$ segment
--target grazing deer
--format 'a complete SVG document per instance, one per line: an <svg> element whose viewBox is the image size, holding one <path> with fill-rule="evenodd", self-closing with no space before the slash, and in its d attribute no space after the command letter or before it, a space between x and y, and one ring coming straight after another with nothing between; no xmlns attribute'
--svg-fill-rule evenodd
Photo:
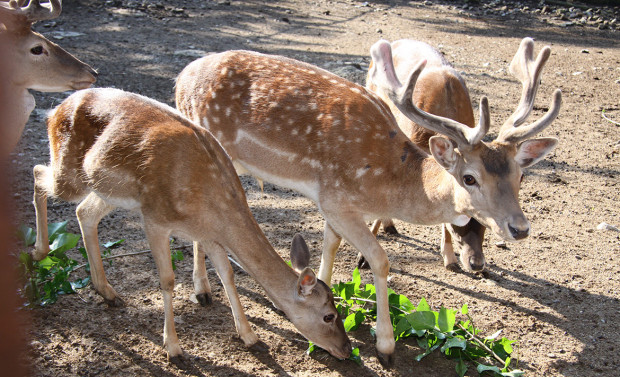
<svg viewBox="0 0 620 377"><path fill-rule="evenodd" d="M389 263L386 253L366 225L366 220L391 217L418 224L448 224L465 225L472 216L506 240L519 240L529 235L529 224L519 206L517 195L522 168L543 158L556 144L556 139L525 140L519 147L516 143L541 130L540 122L498 142L486 143L481 141L489 126L488 104L486 98L481 101L481 124L472 129L453 121L423 113L411 103L411 93L423 65L419 65L404 87L396 80L389 43L381 40L370 49L375 63L373 81L390 89L390 98L419 124L447 136L435 136L430 139L431 156L411 142L398 126L388 106L374 94L359 86L315 66L288 58L247 51L231 51L207 56L190 63L178 76L176 86L176 107L192 120L211 131L230 155L239 173L248 172L262 180L296 190L315 202L326 219L323 252L319 276L326 283L330 283L335 254L343 237L365 257L371 267L376 288L377 308L377 352L380 362L387 366L392 363L395 344L389 314L387 287ZM550 114L544 118L547 126L559 110L560 94L556 93Z"/></svg>
<svg viewBox="0 0 620 377"><path fill-rule="evenodd" d="M352 349L328 286L317 279L312 269L308 268L309 252L300 236L294 240L292 250L293 265L298 272L290 268L273 249L250 212L241 183L227 154L209 132L193 124L174 109L144 97L114 89L90 89L75 93L53 110L48 120L51 160L50 166L38 165L34 167L35 187L34 200L37 224L37 239L33 258L42 259L50 251L47 241L47 195L54 196L67 201L80 202L76 211L88 257L94 287L110 305L118 305L122 303L117 293L106 280L99 248L97 226L101 218L117 207L139 211L143 218L144 228L159 273L165 311L164 344L170 359L175 362L182 361L182 352L174 326L172 300L174 281L169 242L172 233L194 240L194 286L196 295L203 304L209 301L210 289L205 268L204 253L208 254L226 290L238 333L247 346L254 346L258 341L245 316L233 280L233 272L226 254L231 252L246 271L262 285L271 299L291 320L303 335L338 358L347 358Z"/></svg>
<svg viewBox="0 0 620 377"><path fill-rule="evenodd" d="M464 80L438 50L423 42L405 39L391 43L393 60L396 74L400 81L406 80L419 62L426 59L427 63L417 81L412 100L419 108L429 113L452 119L472 128L475 126L474 115L468 90ZM479 222L472 218L469 223L462 227L447 223L442 226L441 254L446 268L453 271L459 271L459 266L454 252L453 241L459 251L461 263L466 271L482 271L486 265L482 247L485 229ZM550 54L550 47L543 48L534 62L533 57L534 41L530 38L524 38L509 67L511 73L522 82L523 91L518 110L522 112L519 116L522 124L531 112L542 69ZM378 88L369 75L367 79L366 88L374 92L388 104L402 130L415 144L429 153L429 139L436 133L418 125L401 112L385 93ZM373 233L376 234L382 221L386 232L393 234L397 232L391 219L377 220L373 225ZM505 123L504 127L510 129L517 113ZM361 255L358 264L364 263Z"/></svg>
<svg viewBox="0 0 620 377"><path fill-rule="evenodd" d="M59 92L86 88L96 81L97 73L88 65L82 62L40 34L33 31L31 27L34 22L56 18L61 12L61 0L50 0L49 4L45 5L40 4L39 0L30 0L28 4L24 6L26 0L12 0L8 2L0 2L0 45L11 75L11 80L7 88L12 94L11 113L4 115L6 124L0 131L3 140L0 148L5 156L11 152L20 139L22 132L35 105L34 97L29 93L28 89L46 92Z"/></svg>

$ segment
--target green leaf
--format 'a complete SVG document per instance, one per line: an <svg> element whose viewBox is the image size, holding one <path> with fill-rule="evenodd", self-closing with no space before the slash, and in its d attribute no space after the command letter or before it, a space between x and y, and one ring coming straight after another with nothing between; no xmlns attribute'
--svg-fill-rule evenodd
<svg viewBox="0 0 620 377"><path fill-rule="evenodd" d="M58 259L54 257L48 255L47 257L42 260L38 262L38 266L46 270L50 269L54 266L59 263Z"/></svg>
<svg viewBox="0 0 620 377"><path fill-rule="evenodd" d="M346 318L344 322L344 327L346 332L352 331L356 330L363 321L365 318L362 312L358 311L357 310L356 312L349 314Z"/></svg>
<svg viewBox="0 0 620 377"><path fill-rule="evenodd" d="M455 338L448 338L447 340L441 348L441 352L443 353L447 350L451 348L459 348L463 350L467 349L467 341L464 339L453 337Z"/></svg>
<svg viewBox="0 0 620 377"><path fill-rule="evenodd" d="M50 242L53 242L59 234L66 233L66 226L68 222L69 221L63 221L65 222L52 223L48 225L48 237Z"/></svg>
<svg viewBox="0 0 620 377"><path fill-rule="evenodd" d="M412 328L416 330L431 330L435 328L435 316L432 312L426 311L417 311L406 316L407 319L411 325Z"/></svg>
<svg viewBox="0 0 620 377"><path fill-rule="evenodd" d="M502 374L501 373L500 369L496 366L490 366L482 364L478 364L477 369L478 373L481 374L488 371L493 372L498 374Z"/></svg>
<svg viewBox="0 0 620 377"><path fill-rule="evenodd" d="M403 317L398 321L394 331L395 338L399 338L402 334L411 329L412 329L410 324L406 317Z"/></svg>
<svg viewBox="0 0 620 377"><path fill-rule="evenodd" d="M431 309L427 302L425 298L423 297L416 308L416 310L421 312L426 311L431 311Z"/></svg>
<svg viewBox="0 0 620 377"><path fill-rule="evenodd" d="M115 248L119 246L124 242L125 242L125 239L119 239L121 240L107 242L103 244L103 247L107 249L111 249Z"/></svg>
<svg viewBox="0 0 620 377"><path fill-rule="evenodd" d="M462 359L460 359L455 368L457 373L460 377L463 377L467 372L467 366Z"/></svg>
<svg viewBox="0 0 620 377"><path fill-rule="evenodd" d="M307 350L306 351L307 354L309 355L313 352L315 351L316 347L313 342L309 341L309 345Z"/></svg>
<svg viewBox="0 0 620 377"><path fill-rule="evenodd" d="M447 309L442 306L439 312L438 321L438 325L439 329L443 332L450 332L454 330L454 326L456 319L456 314L454 310Z"/></svg>
<svg viewBox="0 0 620 377"><path fill-rule="evenodd" d="M439 347L441 346L442 342L443 341L438 341L438 342L433 345L433 346L428 348L424 353L416 356L415 359L416 361L420 361L425 357L432 353L434 351Z"/></svg>
<svg viewBox="0 0 620 377"><path fill-rule="evenodd" d="M354 361L358 366L362 366L362 360L359 354L359 348L356 348L352 349L351 353L348 359Z"/></svg>
<svg viewBox="0 0 620 377"><path fill-rule="evenodd" d="M361 284L361 276L359 270L360 269L356 267L353 272L352 275L352 280L354 288L354 292L359 292L359 288Z"/></svg>
<svg viewBox="0 0 620 377"><path fill-rule="evenodd" d="M461 309L462 310L460 310L463 315L467 315L468 313L468 305L466 304L464 304Z"/></svg>
<svg viewBox="0 0 620 377"><path fill-rule="evenodd" d="M75 247L80 239L80 235L69 233L59 233L56 237L50 246L51 252L57 253L63 253Z"/></svg>
<svg viewBox="0 0 620 377"><path fill-rule="evenodd" d="M24 246L27 247L34 245L36 241L36 233L32 228L24 226L25 225L21 225L18 227L17 234L18 238L24 242Z"/></svg>

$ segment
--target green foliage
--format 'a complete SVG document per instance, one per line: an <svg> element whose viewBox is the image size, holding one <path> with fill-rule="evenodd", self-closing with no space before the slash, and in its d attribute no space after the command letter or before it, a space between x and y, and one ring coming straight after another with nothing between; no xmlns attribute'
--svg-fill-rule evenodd
<svg viewBox="0 0 620 377"><path fill-rule="evenodd" d="M78 262L68 257L66 252L76 247L81 236L66 232L66 222L49 224L48 229L50 252L42 261L34 261L29 253L21 251L18 258L21 273L24 279L23 294L31 305L37 304L44 305L55 303L60 294L75 293L77 289L87 286L90 282L90 277L80 279L70 280L70 275L76 269ZM24 243L24 247L29 247L35 244L36 232L32 229L22 225L18 230L18 236Z"/></svg>
<svg viewBox="0 0 620 377"><path fill-rule="evenodd" d="M437 350L449 358L458 360L455 369L459 376L464 376L468 371L467 363L474 363L479 374L486 373L496 376L521 376L524 372L510 369L514 341L505 338L497 339L502 330L482 340L476 335L481 331L474 326L466 303L458 311L441 307L438 312L433 310L423 297L415 307L405 295L398 294L388 288L388 298L391 320L396 340L413 336L423 352L414 358L418 361ZM332 287L337 303L337 307L343 318L346 331L354 331L366 320L376 320L376 293L374 285L368 284L362 287L360 272L356 268L350 282L340 282ZM465 316L466 320L457 320L457 314ZM493 365L493 361L499 363L501 359L501 367ZM314 345L310 346L308 353L314 351ZM370 329L374 336L374 328Z"/></svg>

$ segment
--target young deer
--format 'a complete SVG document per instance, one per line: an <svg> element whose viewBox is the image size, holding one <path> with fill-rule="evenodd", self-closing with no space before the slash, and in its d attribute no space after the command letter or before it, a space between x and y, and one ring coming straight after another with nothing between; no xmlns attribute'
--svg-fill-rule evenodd
<svg viewBox="0 0 620 377"><path fill-rule="evenodd" d="M406 80L419 62L426 59L427 63L417 81L412 100L418 107L426 112L455 120L471 128L475 126L474 115L468 90L464 80L439 51L423 42L404 39L391 43L393 60L396 74L399 80ZM447 223L442 225L442 236L441 250L445 268L456 272L459 268L453 246L453 241L459 251L462 265L467 271L480 271L484 269L485 261L482 246L485 228L473 218L465 226L461 227ZM524 38L509 67L511 73L523 83L523 91L518 110L523 112L520 117L522 124L531 112L537 88L540 82L539 77L550 54L550 47L543 47L535 62L533 58L534 43L531 38ZM436 133L418 125L401 112L385 93L378 88L369 75L366 88L374 92L388 104L402 130L415 144L429 153L429 139ZM373 225L373 234L377 232L382 221L386 232L397 233L391 219L377 220ZM504 128L512 129L514 121L510 120L504 124Z"/></svg>
<svg viewBox="0 0 620 377"><path fill-rule="evenodd" d="M30 0L27 6L23 6L27 0L12 0L8 2L0 2L0 45L10 72L11 81L7 89L11 92L12 112L8 114L4 114L6 123L0 131L3 143L0 147L4 156L9 154L18 142L29 116L35 105L34 97L29 93L28 89L46 92L59 92L86 88L96 81L97 73L93 69L38 33L31 30L31 26L34 22L58 17L61 12L61 0L50 0L49 5L41 5L39 0Z"/></svg>
<svg viewBox="0 0 620 377"><path fill-rule="evenodd" d="M377 302L377 353L382 365L391 365L395 345L388 307L387 282L389 262L385 252L366 225L366 220L391 217L418 224L466 224L472 216L504 239L512 241L526 237L529 232L529 224L519 206L517 195L522 168L541 159L556 143L555 139L526 141L519 147L509 141L489 144L481 142L489 127L487 100L483 99L481 108L482 122L474 129L411 109L411 92L422 66L417 69L401 93L401 86L395 77L389 44L382 40L371 49L377 71L391 80L373 81L391 86L401 104L417 123L446 135L459 145L456 150L451 139L435 135L430 141L432 156L415 146L399 128L388 106L375 95L363 88L315 66L291 59L246 51L231 51L207 56L190 63L176 79L176 101L178 109L188 117L212 132L230 155L239 173L248 172L260 179L298 191L315 202L326 219L323 252L319 276L326 283L330 283L335 254L343 237L366 257L373 272ZM547 124L557 115L560 97L557 93L550 116L545 117ZM540 130L536 126L526 137Z"/></svg>
<svg viewBox="0 0 620 377"><path fill-rule="evenodd" d="M284 262L271 246L249 210L243 189L227 154L209 132L196 126L173 109L148 98L114 89L90 89L74 93L54 110L48 120L51 160L50 166L37 165L34 169L35 185L34 201L37 220L37 239L34 254L35 259L42 259L50 251L47 241L47 195L54 196L67 201L80 202L76 211L89 260L93 285L109 304L116 306L122 303L118 295L106 279L99 249L97 227L100 220L116 207L139 211L143 217L144 227L159 274L165 309L164 345L172 361L181 361L182 352L174 327L172 300L174 281L168 237L173 233L194 240L194 286L196 295L203 304L210 301L210 288L207 278L204 257L205 251L214 265L228 296L238 333L246 346L252 346L259 341L245 317L233 280L233 272L226 254L231 252L247 272L263 286L271 299L291 320L303 335L338 358L348 358L351 347L329 287L317 279L313 271L306 266L310 256L302 238L298 237L293 241L292 256L297 273Z"/></svg>

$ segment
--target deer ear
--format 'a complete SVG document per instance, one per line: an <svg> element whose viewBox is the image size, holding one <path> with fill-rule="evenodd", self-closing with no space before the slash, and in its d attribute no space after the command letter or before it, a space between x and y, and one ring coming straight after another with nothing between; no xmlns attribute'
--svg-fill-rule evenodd
<svg viewBox="0 0 620 377"><path fill-rule="evenodd" d="M309 250L307 245L303 237L299 234L295 234L292 243L290 253L291 260L293 269L299 273L307 267L309 266L310 256Z"/></svg>
<svg viewBox="0 0 620 377"><path fill-rule="evenodd" d="M315 274L313 270L307 267L300 273L297 284L297 289L300 296L304 297L310 295L317 283L317 279Z"/></svg>
<svg viewBox="0 0 620 377"><path fill-rule="evenodd" d="M453 171L456 166L458 159L457 153L455 151L452 142L448 139L444 137L440 136L434 136L429 139L429 147L432 154L435 160L445 169L450 172Z"/></svg>
<svg viewBox="0 0 620 377"><path fill-rule="evenodd" d="M550 152L554 149L558 142L558 139L554 138L538 138L534 139L530 139L525 141L519 145L515 159L521 168L525 168L534 165L546 156Z"/></svg>

